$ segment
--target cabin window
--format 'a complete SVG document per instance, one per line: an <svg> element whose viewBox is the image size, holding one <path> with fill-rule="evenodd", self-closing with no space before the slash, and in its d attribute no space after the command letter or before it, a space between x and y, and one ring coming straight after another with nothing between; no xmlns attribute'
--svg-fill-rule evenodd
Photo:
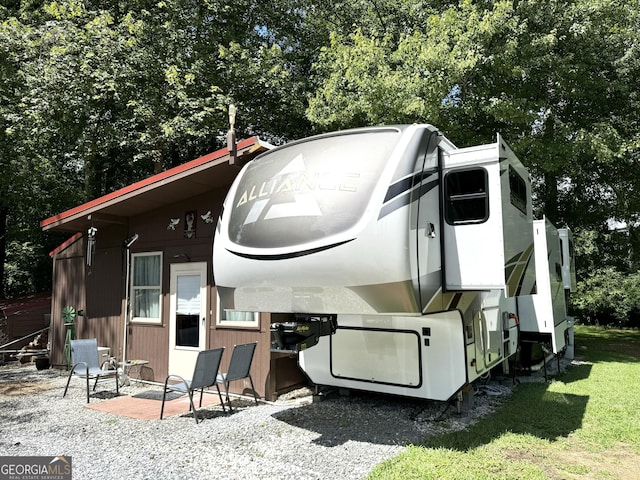
<svg viewBox="0 0 640 480"><path fill-rule="evenodd" d="M526 183L513 167L509 165L510 202L519 210L526 215L527 212L527 196Z"/></svg>
<svg viewBox="0 0 640 480"><path fill-rule="evenodd" d="M220 308L221 304L220 299L218 295L218 305L217 326L226 327L236 327L255 328L259 328L259 312L237 311L228 310Z"/></svg>
<svg viewBox="0 0 640 480"><path fill-rule="evenodd" d="M161 323L161 296L162 266L162 256L161 252L148 252L142 253L132 254L131 291L131 303L132 321L144 323Z"/></svg>
<svg viewBox="0 0 640 480"><path fill-rule="evenodd" d="M489 215L488 178L486 169L481 168L475 168L463 170L453 171L448 173L445 178L445 216L447 223L454 225L472 223L481 223L487 220Z"/></svg>

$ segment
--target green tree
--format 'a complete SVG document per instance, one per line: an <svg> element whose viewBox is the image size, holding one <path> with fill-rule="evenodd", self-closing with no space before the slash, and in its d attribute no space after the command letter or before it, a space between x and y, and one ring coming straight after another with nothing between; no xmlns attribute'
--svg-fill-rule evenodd
<svg viewBox="0 0 640 480"><path fill-rule="evenodd" d="M537 216L544 214L557 225L568 224L580 235L592 232L599 242L610 246L597 267L612 268L624 278L638 270L640 193L637 189L640 129L638 101L640 46L638 5L608 0L549 0L432 2L427 6L416 0L399 3L396 10L411 13L403 16L394 15L388 1L371 1L369 13L346 32L336 29L315 66L318 87L308 106L309 119L327 129L366 125L423 122L435 124L460 146L492 141L495 132L501 132L533 173ZM616 221L627 227L624 233L609 232L610 223ZM582 278L590 273L579 261Z"/></svg>
<svg viewBox="0 0 640 480"><path fill-rule="evenodd" d="M65 191L65 181L51 156L39 150L34 132L16 120L27 109L21 100L28 87L24 84L21 67L30 55L28 43L25 39L31 34L31 28L18 19L31 8L30 4L16 4L11 12L16 15L9 16L10 8L0 9L0 167L3 174L0 178L0 276L1 282L0 297L28 293L49 288L47 280L50 275L50 266L46 254L52 246L38 228L38 223L41 218L61 205L59 194Z"/></svg>
<svg viewBox="0 0 640 480"><path fill-rule="evenodd" d="M3 81L0 90L1 159L4 176L0 184L0 255L3 267L0 276L4 290L39 289L22 272L29 257L28 248L38 251L46 262L46 249L38 224L41 219L223 146L228 126L227 107L231 103L238 105L238 137L257 134L278 142L308 134L310 124L305 117L305 92L310 78L299 73L310 69L311 57L301 46L314 43L301 25L305 12L298 0L279 0L267 6L253 0L234 2L179 0L37 1L6 2L0 10L0 68ZM3 273L5 264L12 276L9 280ZM47 243L57 237L46 234Z"/></svg>
<svg viewBox="0 0 640 480"><path fill-rule="evenodd" d="M333 33L330 44L323 50L315 69L320 86L311 100L308 113L311 120L330 129L362 125L421 121L436 124L461 145L490 141L497 130L503 134L530 167L537 181L538 209L559 224L568 216L578 226L599 224L618 213L627 218L629 212L616 211L620 206L615 190L628 197L629 189L619 183L619 172L633 157L638 145L637 118L638 50L638 12L633 6L610 0L565 2L546 0L479 2L464 0L457 4L444 4L439 10L425 9L413 26L384 24L387 29L374 33L358 28L348 35ZM417 11L423 3L415 1L409 11ZM637 202L629 197L626 204Z"/></svg>

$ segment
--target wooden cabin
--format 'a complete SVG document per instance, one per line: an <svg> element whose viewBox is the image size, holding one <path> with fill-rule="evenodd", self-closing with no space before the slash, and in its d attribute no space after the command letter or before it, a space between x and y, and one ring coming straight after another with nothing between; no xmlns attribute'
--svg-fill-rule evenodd
<svg viewBox="0 0 640 480"><path fill-rule="evenodd" d="M257 341L257 346L251 372L258 395L269 400L306 382L295 356L271 352L270 322L284 320L272 314L220 311L212 270L212 248L217 220L227 191L242 165L270 147L254 137L237 143L235 152L223 149L153 176L44 220L40 223L43 230L69 231L71 237L50 254L53 260L53 280L51 305L50 362L54 367L67 368L66 338L71 328L75 338L97 338L99 345L109 348L109 354L119 362L141 360L148 362L138 367L141 378L162 383L168 373L190 376L199 350L226 346L221 365L222 372L226 369L234 345ZM250 386L248 381L235 381L231 389L237 393L246 393Z"/></svg>

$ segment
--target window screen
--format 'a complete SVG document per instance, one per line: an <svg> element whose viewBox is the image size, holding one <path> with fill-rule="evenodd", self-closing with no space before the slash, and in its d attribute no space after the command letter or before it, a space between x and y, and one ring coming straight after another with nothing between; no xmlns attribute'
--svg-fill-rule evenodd
<svg viewBox="0 0 640 480"><path fill-rule="evenodd" d="M489 215L488 190L487 170L480 168L471 169L449 172L445 178L445 215L446 221L450 224L480 223L487 220Z"/></svg>

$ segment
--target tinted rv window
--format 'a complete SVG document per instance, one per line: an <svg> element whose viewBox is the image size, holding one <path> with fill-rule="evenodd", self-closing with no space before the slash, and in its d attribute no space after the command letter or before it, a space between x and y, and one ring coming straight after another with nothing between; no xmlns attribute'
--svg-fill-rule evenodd
<svg viewBox="0 0 640 480"><path fill-rule="evenodd" d="M450 172L445 176L445 215L446 221L450 224L479 223L486 221L489 215L488 190L487 170L480 168L473 169Z"/></svg>
<svg viewBox="0 0 640 480"><path fill-rule="evenodd" d="M330 238L336 242L336 236L355 226L366 212L374 190L387 163L400 137L400 131L393 129L385 129L323 137L300 142L277 149L258 158L249 165L238 182L229 219L229 239L237 245L259 248L275 248L293 246Z"/></svg>
<svg viewBox="0 0 640 480"><path fill-rule="evenodd" d="M527 214L527 195L525 182L515 170L510 165L509 168L510 199L510 202L524 214Z"/></svg>

